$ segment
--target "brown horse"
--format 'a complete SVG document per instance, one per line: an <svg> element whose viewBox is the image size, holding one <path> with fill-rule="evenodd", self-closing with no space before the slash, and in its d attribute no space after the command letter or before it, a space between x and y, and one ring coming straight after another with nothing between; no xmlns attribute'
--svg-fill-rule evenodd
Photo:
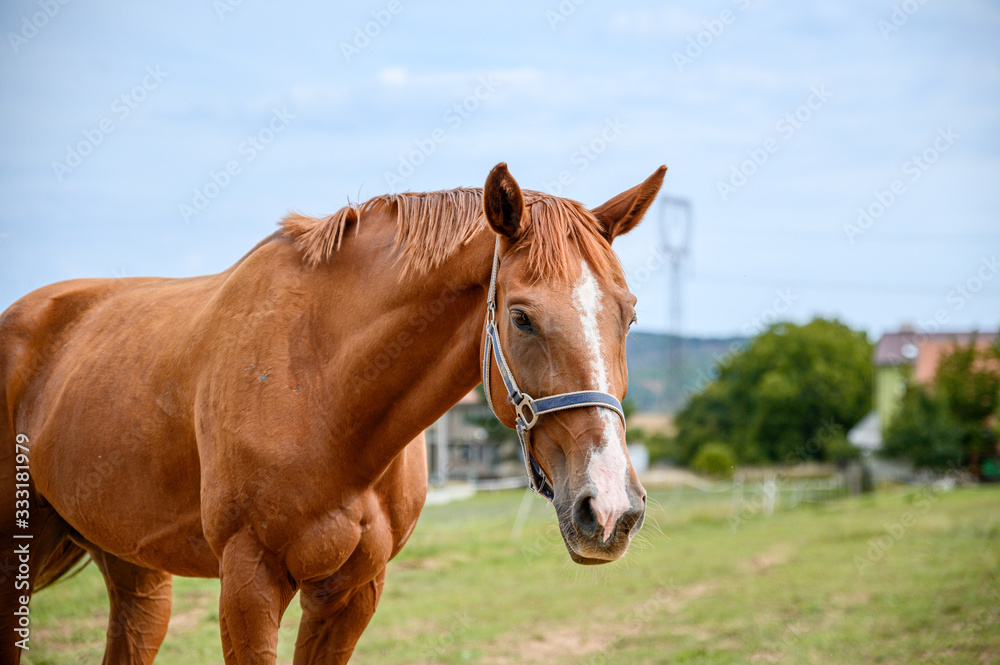
<svg viewBox="0 0 1000 665"><path fill-rule="evenodd" d="M89 555L104 575L112 604L104 663L150 663L167 631L173 575L221 578L220 623L226 664L275 663L279 620L296 591L301 591L302 612L294 663L345 663L375 610L389 561L408 540L423 504L427 478L423 431L481 380L492 259L496 251L494 322L508 367L525 393L542 397L568 391L600 391L621 400L626 391L625 337L634 317L634 305L610 242L637 225L661 186L665 169L592 211L570 200L521 190L502 163L491 171L484 188L382 196L321 219L291 215L278 231L221 274L185 279L144 278L75 280L46 286L22 298L0 316L0 484L3 495L1 563L5 564L0 625L0 662L18 663L21 651L12 641L30 637L29 593L55 581ZM549 485L568 552L579 563L601 563L622 557L642 522L646 498L624 448L624 426L613 409L597 404L547 413L530 432L530 459ZM514 427L516 413L495 370L486 385L501 421Z"/></svg>

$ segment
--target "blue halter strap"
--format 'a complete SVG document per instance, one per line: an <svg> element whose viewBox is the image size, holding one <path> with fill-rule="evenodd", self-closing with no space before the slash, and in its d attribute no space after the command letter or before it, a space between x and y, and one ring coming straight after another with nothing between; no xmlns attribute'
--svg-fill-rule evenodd
<svg viewBox="0 0 1000 665"><path fill-rule="evenodd" d="M598 407L614 411L621 418L624 428L625 418L621 404L617 398L610 394L598 391L582 391L563 393L546 397L534 398L520 390L503 353L496 322L496 283L499 264L499 236L496 243L487 303L486 338L483 357L483 383L487 402L492 412L499 418L491 398L490 381L492 362L494 358L500 376L508 392L507 399L514 406L516 417L516 430L522 451L530 489L552 502L554 495L553 486L535 459L528 444L528 433L541 415L573 408Z"/></svg>

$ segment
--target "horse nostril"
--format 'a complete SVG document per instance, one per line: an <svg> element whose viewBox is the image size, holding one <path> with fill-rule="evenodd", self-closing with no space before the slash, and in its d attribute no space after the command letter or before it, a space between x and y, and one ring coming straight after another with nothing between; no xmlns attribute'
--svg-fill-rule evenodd
<svg viewBox="0 0 1000 665"><path fill-rule="evenodd" d="M644 521L646 505L646 499L643 495L642 504L638 508L632 509L625 513L621 519L620 524L621 528L634 536L637 531L641 528Z"/></svg>
<svg viewBox="0 0 1000 665"><path fill-rule="evenodd" d="M597 515L593 508L593 497L589 494L580 497L574 506L573 513L573 521L576 528L579 533L584 536L592 539L596 538L601 528L598 519Z"/></svg>
<svg viewBox="0 0 1000 665"><path fill-rule="evenodd" d="M620 519L619 525L622 530L631 533L632 529L644 514L644 510L641 508L637 509L631 509L624 514Z"/></svg>

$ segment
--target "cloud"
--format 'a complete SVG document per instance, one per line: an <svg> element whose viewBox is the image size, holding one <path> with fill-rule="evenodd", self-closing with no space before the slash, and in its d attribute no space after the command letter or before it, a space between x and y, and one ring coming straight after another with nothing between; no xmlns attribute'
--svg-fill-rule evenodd
<svg viewBox="0 0 1000 665"><path fill-rule="evenodd" d="M408 82L408 77L407 72L404 68L396 66L381 68L376 75L380 83L387 86L397 87L404 85Z"/></svg>

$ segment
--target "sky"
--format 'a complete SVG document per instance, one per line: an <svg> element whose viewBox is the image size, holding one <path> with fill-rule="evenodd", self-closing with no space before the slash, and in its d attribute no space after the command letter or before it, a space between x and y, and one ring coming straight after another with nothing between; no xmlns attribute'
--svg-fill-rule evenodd
<svg viewBox="0 0 1000 665"><path fill-rule="evenodd" d="M907 324L922 330L997 330L1000 318L1000 4L983 0L821 1L736 0L614 3L598 0L486 3L379 0L345 3L208 0L149 3L60 0L4 0L0 22L0 309L45 283L80 277L185 276L222 271L269 233L289 210L320 216L380 193L481 186L493 165L504 160L521 186L573 198L593 207L645 179L662 163L669 167L663 194L690 203L690 234L679 206L659 201L640 227L614 242L638 302L639 331L668 330L670 271L663 244L688 248L681 263L681 333L705 336L753 334L772 321L835 317L873 337Z"/></svg>

